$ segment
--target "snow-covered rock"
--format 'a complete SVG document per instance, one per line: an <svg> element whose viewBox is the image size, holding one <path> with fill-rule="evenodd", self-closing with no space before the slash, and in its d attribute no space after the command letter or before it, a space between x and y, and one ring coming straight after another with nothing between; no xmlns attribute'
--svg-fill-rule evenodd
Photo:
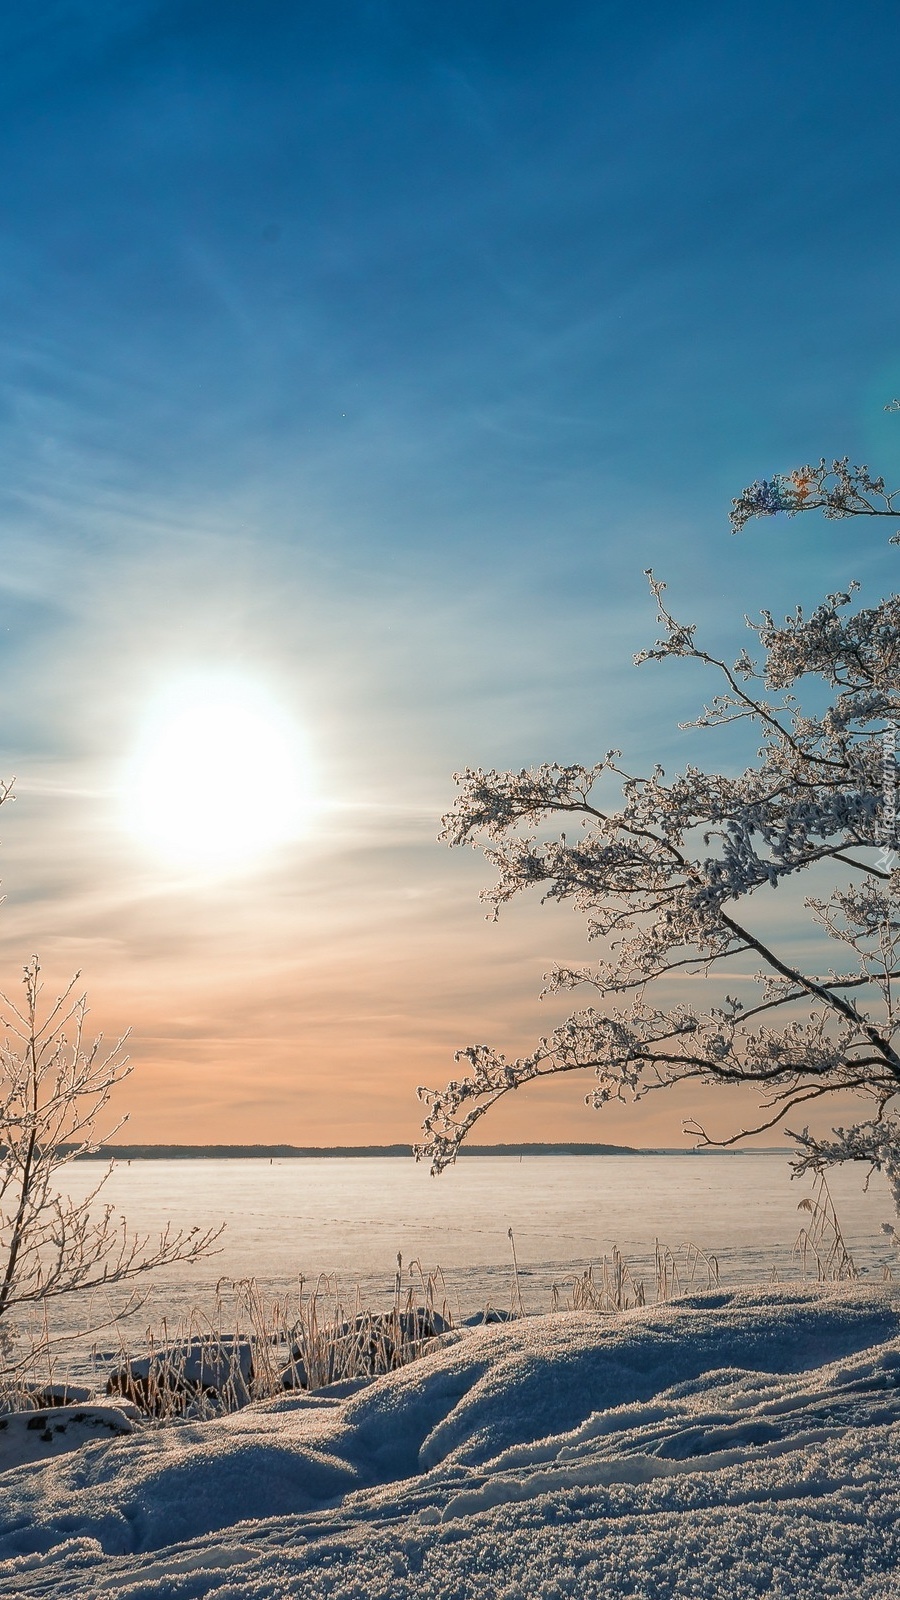
<svg viewBox="0 0 900 1600"><path fill-rule="evenodd" d="M27 1393L27 1405L36 1410L69 1405L80 1405L97 1398L91 1388L66 1382L37 1385Z"/></svg>
<svg viewBox="0 0 900 1600"><path fill-rule="evenodd" d="M121 1396L137 1404L144 1413L152 1415L169 1415L173 1412L185 1412L200 1399L213 1406L227 1395L228 1409L248 1403L253 1372L253 1353L250 1341L226 1336L211 1338L197 1336L156 1350L152 1354L127 1361L110 1375L106 1387L108 1396Z"/></svg>
<svg viewBox="0 0 900 1600"><path fill-rule="evenodd" d="M135 1426L134 1419L118 1407L99 1404L83 1404L70 1406L57 1406L41 1411L29 1409L0 1416L0 1473L24 1465L46 1461L77 1449L88 1443L119 1438L131 1434Z"/></svg>

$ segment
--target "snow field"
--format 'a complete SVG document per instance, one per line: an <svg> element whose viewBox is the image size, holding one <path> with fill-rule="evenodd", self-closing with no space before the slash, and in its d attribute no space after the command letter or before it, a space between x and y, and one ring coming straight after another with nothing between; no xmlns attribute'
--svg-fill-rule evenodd
<svg viewBox="0 0 900 1600"><path fill-rule="evenodd" d="M753 1596L896 1600L900 1586L900 1290L850 1286L713 1293L608 1317L565 1313L447 1335L431 1356L344 1394L289 1395L214 1421L173 1423L88 1445L42 1464L16 1467L0 1477L0 1595L23 1600L96 1600L283 1600L287 1597L419 1600L560 1600L564 1597L738 1600Z"/></svg>

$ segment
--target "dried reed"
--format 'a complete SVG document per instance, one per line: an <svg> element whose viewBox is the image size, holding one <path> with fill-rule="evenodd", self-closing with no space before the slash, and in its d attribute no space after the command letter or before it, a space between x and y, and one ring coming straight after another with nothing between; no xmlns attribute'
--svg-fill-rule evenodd
<svg viewBox="0 0 900 1600"><path fill-rule="evenodd" d="M801 1229L794 1247L794 1254L800 1257L804 1276L813 1268L818 1282L848 1281L858 1278L859 1273L847 1246L830 1192L824 1174L820 1173L816 1178L813 1195L800 1201L797 1209L807 1212L811 1218L809 1224Z"/></svg>
<svg viewBox="0 0 900 1600"><path fill-rule="evenodd" d="M295 1304L287 1297L264 1295L255 1280L219 1280L213 1316L193 1311L183 1324L171 1330L164 1318L160 1329L147 1329L144 1354L136 1359L121 1351L120 1364L107 1383L107 1392L132 1400L147 1416L164 1421L176 1416L206 1417L233 1411L253 1400L271 1398L290 1390L308 1390L366 1379L397 1368L419 1357L433 1340L452 1326L441 1269L426 1274L417 1260L406 1269L411 1281L405 1286L402 1259L399 1255L393 1302L387 1313L362 1308L358 1286L352 1311L345 1309L334 1280L321 1275L310 1291L300 1277Z"/></svg>
<svg viewBox="0 0 900 1600"><path fill-rule="evenodd" d="M630 1263L614 1244L610 1255L597 1264L591 1263L585 1271L563 1285L552 1285L552 1310L589 1310L609 1314L648 1304L645 1282L636 1276ZM705 1287L711 1288L719 1285L719 1268L717 1259L690 1243L682 1246L681 1265L674 1251L655 1240L655 1303L666 1303L696 1288L701 1277L705 1273Z"/></svg>

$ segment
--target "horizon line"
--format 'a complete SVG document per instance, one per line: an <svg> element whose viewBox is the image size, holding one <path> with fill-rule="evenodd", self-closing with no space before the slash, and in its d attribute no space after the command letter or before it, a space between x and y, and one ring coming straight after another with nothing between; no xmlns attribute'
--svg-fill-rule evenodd
<svg viewBox="0 0 900 1600"><path fill-rule="evenodd" d="M368 1157L409 1158L413 1156L413 1145L404 1143L361 1145L299 1146L284 1144L194 1144L142 1143L133 1145L107 1144L82 1152L74 1159L271 1159L364 1158ZM779 1147L720 1148L707 1146L677 1147L639 1147L601 1143L568 1141L532 1142L463 1145L458 1152L459 1157L534 1155L610 1156L617 1155L686 1155L784 1153ZM76 1146L61 1146L65 1153L72 1153Z"/></svg>

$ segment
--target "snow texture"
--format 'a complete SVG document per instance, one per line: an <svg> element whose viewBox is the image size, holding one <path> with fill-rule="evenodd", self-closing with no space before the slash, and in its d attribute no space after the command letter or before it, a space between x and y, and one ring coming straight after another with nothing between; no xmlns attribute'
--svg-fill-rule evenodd
<svg viewBox="0 0 900 1600"><path fill-rule="evenodd" d="M133 1407L126 1411L110 1405L81 1403L74 1406L60 1405L44 1410L32 1409L0 1417L0 1473L21 1465L41 1462L76 1449L93 1440L130 1434L134 1430Z"/></svg>
<svg viewBox="0 0 900 1600"><path fill-rule="evenodd" d="M446 1334L434 1352L400 1371L332 1393L291 1394L210 1422L175 1422L93 1442L38 1464L14 1466L0 1479L0 1595L25 1600L191 1600L209 1595L217 1600L370 1600L459 1600L490 1595L492 1600L620 1600L722 1600L758 1596L895 1600L900 1592L900 1289L846 1286L711 1293L614 1316L564 1313Z"/></svg>

